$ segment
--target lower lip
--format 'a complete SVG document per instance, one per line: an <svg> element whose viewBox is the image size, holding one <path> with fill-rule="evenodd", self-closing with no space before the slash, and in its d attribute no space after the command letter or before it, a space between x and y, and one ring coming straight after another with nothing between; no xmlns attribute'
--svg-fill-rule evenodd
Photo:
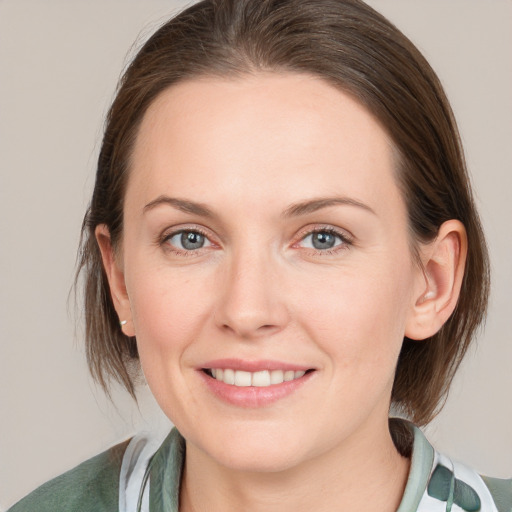
<svg viewBox="0 0 512 512"><path fill-rule="evenodd" d="M266 406L274 403L292 394L305 384L311 377L314 372L312 371L297 379L286 381L280 384L276 384L265 387L259 387L253 386L241 387L224 383L211 377L201 370L198 371L200 375L210 391L214 393L220 399L232 405L248 408L257 408Z"/></svg>

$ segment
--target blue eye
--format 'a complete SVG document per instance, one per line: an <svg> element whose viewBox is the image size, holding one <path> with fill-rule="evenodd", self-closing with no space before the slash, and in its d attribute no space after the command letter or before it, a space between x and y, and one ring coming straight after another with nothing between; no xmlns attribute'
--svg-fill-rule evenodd
<svg viewBox="0 0 512 512"><path fill-rule="evenodd" d="M321 251L324 250L328 250L347 243L347 240L339 234L333 231L329 230L317 230L319 231L314 231L305 236L302 240L303 246L317 250Z"/></svg>
<svg viewBox="0 0 512 512"><path fill-rule="evenodd" d="M166 240L169 244L181 250L190 251L197 250L211 245L211 243L206 236L201 233L197 231L191 230L184 230L175 233L168 237Z"/></svg>

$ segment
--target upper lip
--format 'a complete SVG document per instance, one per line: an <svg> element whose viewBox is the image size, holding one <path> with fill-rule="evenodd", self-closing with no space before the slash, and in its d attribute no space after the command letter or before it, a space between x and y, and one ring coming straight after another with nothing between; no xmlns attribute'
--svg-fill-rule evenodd
<svg viewBox="0 0 512 512"><path fill-rule="evenodd" d="M303 371L312 370L311 366L273 360L261 360L251 361L232 358L227 358L223 359L218 359L206 362L199 368L204 369L230 369L250 372L279 370L290 371L288 370L299 371Z"/></svg>

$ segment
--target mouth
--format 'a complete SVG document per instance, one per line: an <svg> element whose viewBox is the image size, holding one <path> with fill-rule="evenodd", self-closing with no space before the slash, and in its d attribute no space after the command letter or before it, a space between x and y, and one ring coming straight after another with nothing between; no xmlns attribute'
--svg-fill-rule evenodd
<svg viewBox="0 0 512 512"><path fill-rule="evenodd" d="M247 409L271 406L272 404L296 393L305 386L309 390L308 383L312 381L313 374L317 373L317 368L309 368L305 365L274 360L245 360L228 358L204 362L202 367L197 368L207 389L216 397L229 405Z"/></svg>
<svg viewBox="0 0 512 512"><path fill-rule="evenodd" d="M202 371L211 378L228 385L239 387L258 387L262 388L282 384L285 382L290 382L301 378L305 375L314 371L313 369L305 370L264 370L252 372L227 368L203 368Z"/></svg>

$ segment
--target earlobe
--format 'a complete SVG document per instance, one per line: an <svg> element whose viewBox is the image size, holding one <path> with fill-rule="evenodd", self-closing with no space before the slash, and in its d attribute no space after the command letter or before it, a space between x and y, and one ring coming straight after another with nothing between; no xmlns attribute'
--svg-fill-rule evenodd
<svg viewBox="0 0 512 512"><path fill-rule="evenodd" d="M411 339L420 340L430 337L437 333L453 312L457 303L464 273L467 250L467 238L465 229L462 223L456 220L449 220L442 224L435 240L421 248L422 269L423 275L413 297L413 303L406 327L405 336Z"/></svg>
<svg viewBox="0 0 512 512"><path fill-rule="evenodd" d="M102 224L96 227L95 231L95 235L101 254L103 265L109 284L111 297L115 308L119 318L120 329L128 336L135 336L133 326L129 299L125 284L124 273L119 263L111 243L110 231L106 225Z"/></svg>

